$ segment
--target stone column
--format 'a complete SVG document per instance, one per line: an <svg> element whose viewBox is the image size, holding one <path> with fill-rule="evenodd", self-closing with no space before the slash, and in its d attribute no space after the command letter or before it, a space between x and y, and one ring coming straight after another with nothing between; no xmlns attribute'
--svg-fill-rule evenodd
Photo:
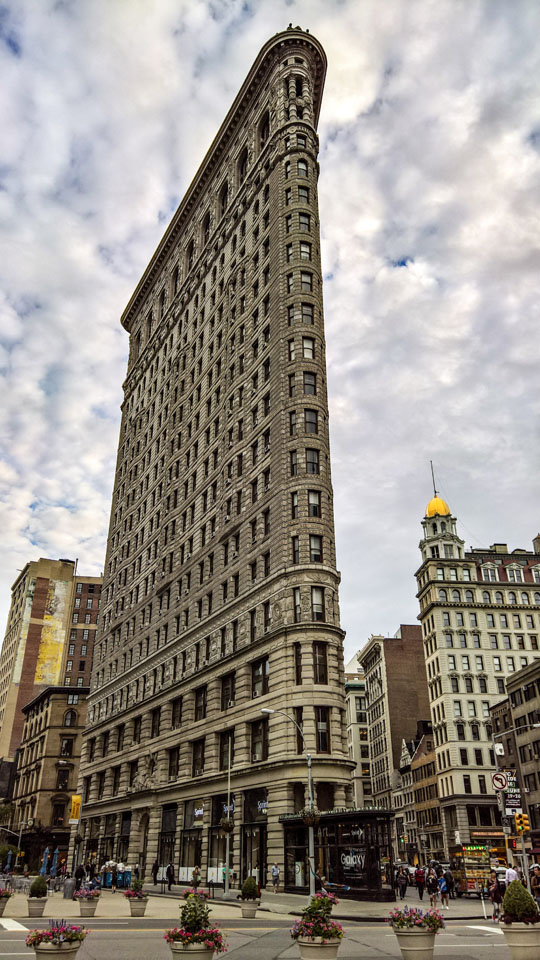
<svg viewBox="0 0 540 960"><path fill-rule="evenodd" d="M293 789L291 784L283 781L274 785L269 785L268 790L267 850L267 863L268 869L267 878L270 874L270 867L276 861L281 869L280 886L282 887L285 881L284 834L283 826L279 821L279 815L293 811Z"/></svg>
<svg viewBox="0 0 540 960"><path fill-rule="evenodd" d="M150 809L150 815L148 833L148 838L146 862L146 875L150 876L151 867L158 856L158 851L159 835L161 827L161 807L154 803Z"/></svg>

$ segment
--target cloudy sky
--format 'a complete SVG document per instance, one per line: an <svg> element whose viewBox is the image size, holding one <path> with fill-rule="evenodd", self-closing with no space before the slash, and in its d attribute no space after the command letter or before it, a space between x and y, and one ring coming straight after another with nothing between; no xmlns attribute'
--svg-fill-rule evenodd
<svg viewBox="0 0 540 960"><path fill-rule="evenodd" d="M79 557L80 571L94 575L103 569L127 345L118 317L262 44L291 21L315 33L326 49L329 65L321 118L320 195L338 560L342 575L341 609L348 657L373 633L388 633L416 618L415 581L421 518L431 493L430 458L435 462L440 490L457 516L467 545L487 545L497 540L527 548L540 527L538 479L540 242L540 4L535 0L254 0L5 0L0 6L0 565L0 623L4 623L16 570L37 556Z"/></svg>

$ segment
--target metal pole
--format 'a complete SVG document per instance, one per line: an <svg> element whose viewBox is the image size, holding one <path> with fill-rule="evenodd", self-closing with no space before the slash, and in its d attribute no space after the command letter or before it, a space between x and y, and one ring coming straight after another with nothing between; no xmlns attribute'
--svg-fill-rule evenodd
<svg viewBox="0 0 540 960"><path fill-rule="evenodd" d="M15 864L15 870L17 869L18 865L20 851L22 834L23 829L25 825L24 822L21 822L19 834L18 839L18 846L16 859Z"/></svg>
<svg viewBox="0 0 540 960"><path fill-rule="evenodd" d="M314 840L314 826L312 824L308 826L308 854L310 875L309 880L309 884L310 896L313 897L315 893L315 863ZM308 779L308 785L309 807L311 815L313 816L314 810L313 785L312 778L311 755L307 753Z"/></svg>
<svg viewBox="0 0 540 960"><path fill-rule="evenodd" d="M224 895L226 899L229 893L230 885L229 867L230 849L230 833L227 829L226 836L226 859L225 872ZM228 744L228 768L227 791L227 818L231 819L230 804L230 788L231 766L231 736L229 733Z"/></svg>

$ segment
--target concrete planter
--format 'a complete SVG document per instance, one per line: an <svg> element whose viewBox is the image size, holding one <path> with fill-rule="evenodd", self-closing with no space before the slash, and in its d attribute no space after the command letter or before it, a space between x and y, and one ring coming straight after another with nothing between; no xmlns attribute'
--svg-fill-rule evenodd
<svg viewBox="0 0 540 960"><path fill-rule="evenodd" d="M169 944L173 958L177 958L189 952L197 960L212 960L215 951L204 944L194 943L196 944L185 944L178 942Z"/></svg>
<svg viewBox="0 0 540 960"><path fill-rule="evenodd" d="M3 914L6 906L10 898L0 898L0 918Z"/></svg>
<svg viewBox="0 0 540 960"><path fill-rule="evenodd" d="M341 941L337 939L324 942L321 936L307 939L298 938L297 942L300 950L300 957L304 960L334 960L337 956Z"/></svg>
<svg viewBox="0 0 540 960"><path fill-rule="evenodd" d="M144 897L142 898L128 898L131 914L132 917L141 917L145 915L145 913L148 901L148 897Z"/></svg>
<svg viewBox="0 0 540 960"><path fill-rule="evenodd" d="M511 955L512 960L537 960L540 956L540 924L533 925L516 922L511 924L501 924L506 943Z"/></svg>
<svg viewBox="0 0 540 960"><path fill-rule="evenodd" d="M46 903L48 898L46 897L41 898L37 897L27 897L28 911L28 917L42 917Z"/></svg>
<svg viewBox="0 0 540 960"><path fill-rule="evenodd" d="M255 918L257 910L259 906L259 901L242 901L241 904L242 917L246 919L251 919Z"/></svg>
<svg viewBox="0 0 540 960"><path fill-rule="evenodd" d="M80 941L72 943L65 943L57 945L46 943L40 944L34 947L36 960L66 960L66 956L70 960L74 960L77 952L81 945Z"/></svg>
<svg viewBox="0 0 540 960"><path fill-rule="evenodd" d="M80 915L82 917L93 917L95 914L99 898L93 898L91 899L79 899Z"/></svg>
<svg viewBox="0 0 540 960"><path fill-rule="evenodd" d="M406 929L396 930L395 928L394 932L396 936L403 960L433 960L433 954L436 935L428 930L416 929Z"/></svg>

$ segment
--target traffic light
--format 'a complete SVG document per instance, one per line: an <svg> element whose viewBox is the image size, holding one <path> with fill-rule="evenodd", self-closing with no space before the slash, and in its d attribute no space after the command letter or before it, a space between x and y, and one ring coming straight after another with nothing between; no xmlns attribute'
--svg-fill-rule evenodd
<svg viewBox="0 0 540 960"><path fill-rule="evenodd" d="M515 814L515 828L518 833L526 832L530 830L530 823L528 815L524 814Z"/></svg>
<svg viewBox="0 0 540 960"><path fill-rule="evenodd" d="M507 837L507 843L508 849L517 850L517 841L515 838Z"/></svg>

